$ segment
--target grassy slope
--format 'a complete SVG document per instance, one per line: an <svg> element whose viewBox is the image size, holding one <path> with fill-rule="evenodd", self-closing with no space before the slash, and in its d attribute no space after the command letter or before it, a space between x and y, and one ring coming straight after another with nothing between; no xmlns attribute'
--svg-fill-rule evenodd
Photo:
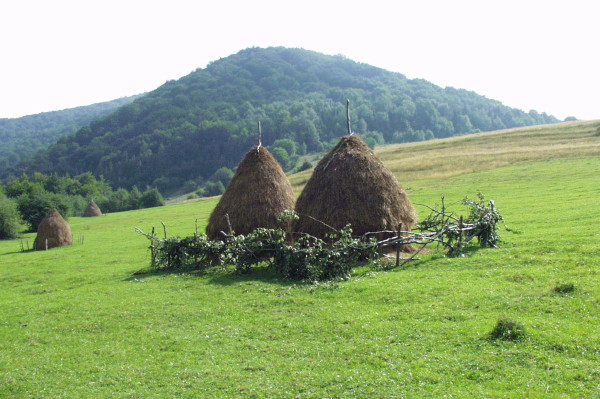
<svg viewBox="0 0 600 399"><path fill-rule="evenodd" d="M589 122L571 122L540 126L535 126L482 133L437 140L397 145L391 145L378 148L377 153L382 160L399 178L401 182L429 179L443 179L463 174L492 169L513 164L517 162L595 156L600 155L600 140L594 135L600 126L600 120ZM297 190L311 177L312 169L291 176L290 180Z"/></svg>
<svg viewBox="0 0 600 399"><path fill-rule="evenodd" d="M0 241L0 397L166 397L402 397L452 395L456 397L592 397L598 394L600 349L599 238L600 153L569 153L556 160L552 151L540 159L482 171L441 178L404 179L414 202L433 204L444 194L448 203L456 203L466 194L474 195L479 190L494 199L511 227L520 233L505 233L501 249L475 251L465 258L447 259L433 253L407 269L380 273L358 273L348 282L314 285L294 284L269 277L267 273L243 277L220 272L207 275L183 274L131 275L148 264L147 241L132 230L136 226L146 230L165 221L170 235L193 233L195 217L202 228L216 200L195 201L159 208L113 214L91 219L75 218L69 220L76 239L84 234L85 243L44 252L19 253L19 241ZM524 324L528 337L522 342L490 342L485 338L499 317L505 316ZM596 148L600 140L584 127L571 136L587 143L583 148ZM550 289L560 282L575 283L576 292L565 295L553 294ZM538 137L525 137L519 147L526 147ZM447 151L462 152L458 143Z"/></svg>

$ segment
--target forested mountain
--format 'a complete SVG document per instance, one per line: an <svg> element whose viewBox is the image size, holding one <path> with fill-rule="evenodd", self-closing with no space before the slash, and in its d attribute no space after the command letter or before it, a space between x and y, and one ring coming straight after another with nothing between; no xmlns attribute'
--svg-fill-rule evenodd
<svg viewBox="0 0 600 399"><path fill-rule="evenodd" d="M45 148L54 143L61 137L75 132L97 119L105 116L122 106L130 103L139 96L132 96L111 101L57 111L47 112L16 118L0 118L0 170L5 170L10 166L24 160L39 150Z"/></svg>
<svg viewBox="0 0 600 399"><path fill-rule="evenodd" d="M63 137L48 149L37 154L32 161L20 165L9 173L15 175L25 171L55 172L76 175L89 171L103 176L116 187L153 186L167 192L185 183L198 184L222 167L233 168L256 141L256 123L261 120L263 142L288 170L293 167L299 155L329 149L346 131L345 103L350 98L352 128L371 144L413 141L526 125L557 122L557 118L532 111L525 113L466 90L439 87L421 79L411 80L402 75L350 60L342 56L329 56L301 49L275 48L251 48L214 62L176 81L171 81L107 116L91 123L73 135Z"/></svg>

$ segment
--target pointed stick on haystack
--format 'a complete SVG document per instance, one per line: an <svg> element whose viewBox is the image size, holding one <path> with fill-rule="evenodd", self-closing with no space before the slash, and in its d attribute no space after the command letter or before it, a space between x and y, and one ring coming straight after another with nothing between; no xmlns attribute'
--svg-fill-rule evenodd
<svg viewBox="0 0 600 399"><path fill-rule="evenodd" d="M347 129L348 135L352 135L354 133L351 131L350 114L349 108L350 106L350 101L351 100L347 99L346 112L347 125Z"/></svg>
<svg viewBox="0 0 600 399"><path fill-rule="evenodd" d="M258 153L260 150L261 145L262 147L261 136L261 124L259 120L258 122L258 142L256 147Z"/></svg>

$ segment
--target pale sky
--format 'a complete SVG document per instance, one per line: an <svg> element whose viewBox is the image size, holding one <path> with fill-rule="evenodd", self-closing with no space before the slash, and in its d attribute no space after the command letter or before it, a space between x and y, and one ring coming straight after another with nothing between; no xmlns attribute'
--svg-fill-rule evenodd
<svg viewBox="0 0 600 399"><path fill-rule="evenodd" d="M245 48L274 46L299 47L328 54L342 54L351 59L403 74L410 78L423 78L437 85L468 89L512 107L549 113L561 119L571 115L581 119L600 119L600 3L596 0L543 1L533 0L422 0L304 1L152 0L5 0L0 5L0 117L14 117L96 103L153 90L168 80L175 80L212 61L229 56Z"/></svg>

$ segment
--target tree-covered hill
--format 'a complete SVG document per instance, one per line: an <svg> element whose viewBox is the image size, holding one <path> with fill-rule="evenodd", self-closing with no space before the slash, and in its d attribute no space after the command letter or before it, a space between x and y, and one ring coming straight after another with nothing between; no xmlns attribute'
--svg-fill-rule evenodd
<svg viewBox="0 0 600 399"><path fill-rule="evenodd" d="M420 79L411 80L402 75L350 60L342 56L329 56L301 49L275 48L251 48L216 61L176 81L171 81L111 114L79 130L76 134L64 137L45 151L38 153L32 161L20 165L8 173L16 175L24 171L69 173L75 175L90 171L105 178L117 187L154 186L167 193L187 182L191 186L201 183L222 167L233 168L256 140L256 122L261 120L263 142L288 170L294 167L301 154L329 149L346 130L345 103L350 98L352 127L370 144L416 141L526 125L557 122L556 118L536 111L525 112L511 108L467 90L439 87Z"/></svg>
<svg viewBox="0 0 600 399"><path fill-rule="evenodd" d="M60 137L74 133L94 120L105 116L122 106L130 103L139 96L132 96L115 100L58 111L47 112L15 118L0 118L0 170L5 170L10 166L28 158L37 151L43 149L56 142Z"/></svg>

